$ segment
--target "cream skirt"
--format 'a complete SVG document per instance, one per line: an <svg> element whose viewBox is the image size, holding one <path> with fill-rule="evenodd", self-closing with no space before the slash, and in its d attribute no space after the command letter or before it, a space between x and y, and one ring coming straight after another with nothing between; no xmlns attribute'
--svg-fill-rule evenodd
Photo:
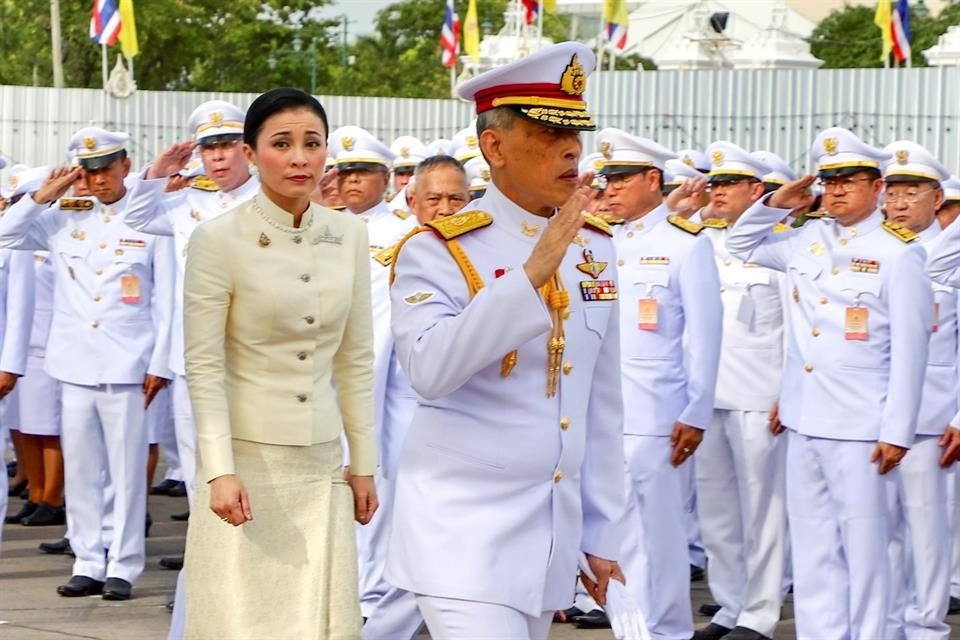
<svg viewBox="0 0 960 640"><path fill-rule="evenodd" d="M352 640L360 638L361 617L358 600L357 563L353 523L353 500L350 486L343 480L340 440L306 447L280 446L233 440L235 467L249 497L254 520L238 527L223 523L209 508L209 484L198 483L192 507L185 555L186 640Z"/></svg>

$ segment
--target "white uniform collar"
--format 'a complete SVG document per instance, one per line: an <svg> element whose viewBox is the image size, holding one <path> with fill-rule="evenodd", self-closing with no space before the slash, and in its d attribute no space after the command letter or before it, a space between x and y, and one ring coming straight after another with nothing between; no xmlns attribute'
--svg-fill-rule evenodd
<svg viewBox="0 0 960 640"><path fill-rule="evenodd" d="M220 192L230 196L236 200L244 200L248 199L256 194L260 187L260 180L255 176L251 175L246 181L232 191Z"/></svg>
<svg viewBox="0 0 960 640"><path fill-rule="evenodd" d="M926 243L940 235L941 231L938 220L935 217L932 224L926 229L918 233L921 243Z"/></svg>
<svg viewBox="0 0 960 640"><path fill-rule="evenodd" d="M848 239L865 235L879 228L885 218L878 208L872 214L862 221L853 225L847 226L843 226L834 220L834 230L837 237L841 239Z"/></svg>
<svg viewBox="0 0 960 640"><path fill-rule="evenodd" d="M475 206L470 208L485 211L493 216L496 224L502 227L513 235L528 239L532 242L536 241L548 223L548 219L531 213L527 211L515 203L499 190L494 183L490 182L483 197L474 202Z"/></svg>
<svg viewBox="0 0 960 640"><path fill-rule="evenodd" d="M357 214L356 215L366 222L370 222L386 216L391 216L393 215L389 206L386 200L382 199L379 203L367 210Z"/></svg>

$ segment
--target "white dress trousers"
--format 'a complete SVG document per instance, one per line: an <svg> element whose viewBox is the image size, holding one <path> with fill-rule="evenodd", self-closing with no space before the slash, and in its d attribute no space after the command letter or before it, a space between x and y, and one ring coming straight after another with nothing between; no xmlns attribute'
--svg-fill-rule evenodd
<svg viewBox="0 0 960 640"><path fill-rule="evenodd" d="M433 640L547 640L554 611L547 611L536 617L528 615L510 607L497 604L447 598L424 596L417 596L417 602L428 624Z"/></svg>

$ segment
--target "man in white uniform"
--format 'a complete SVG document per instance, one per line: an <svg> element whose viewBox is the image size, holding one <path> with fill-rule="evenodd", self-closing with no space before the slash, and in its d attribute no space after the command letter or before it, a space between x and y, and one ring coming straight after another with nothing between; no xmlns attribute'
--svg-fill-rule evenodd
<svg viewBox="0 0 960 640"><path fill-rule="evenodd" d="M795 618L799 640L846 638L866 640L884 639L889 600L888 528L885 474L894 472L914 440L933 316L932 292L925 268L925 252L911 231L884 220L876 204L883 186L878 165L890 155L864 143L846 129L830 128L818 135L810 150L824 188L823 205L833 218L813 219L797 230L779 232L773 228L796 207L811 202L812 175L791 183L756 203L733 226L727 240L728 251L742 260L787 273L792 304L788 306L790 331L780 404L780 421L790 430L787 457L787 504L793 561Z"/></svg>
<svg viewBox="0 0 960 640"><path fill-rule="evenodd" d="M30 251L50 249L56 265L54 311L45 368L51 376L61 381L67 518L76 559L71 580L57 589L63 597L103 594L104 599L125 600L131 596L132 585L143 570L145 555L146 478L148 435L145 420L145 409L170 378L168 337L172 311L174 266L171 245L136 232L123 223L122 214L133 198L123 182L131 167L125 151L126 135L91 127L78 131L71 145L79 148L78 157L95 200L58 200L72 184L79 170L57 169L41 188L9 209L0 221L0 246ZM112 488L112 540L103 539L108 510L105 479Z"/></svg>
<svg viewBox="0 0 960 640"><path fill-rule="evenodd" d="M708 177L711 201L710 218L701 220L712 243L719 274L724 311L722 348L712 426L705 434L696 465L698 508L709 565L709 590L721 608L713 617L710 625L694 634L696 640L772 638L781 613L786 537L785 481L786 440L772 432L769 417L777 401L784 359L783 275L777 272L736 258L725 248L728 230L752 204L765 194L765 180L773 168L731 142L715 142L706 149L713 165Z"/></svg>
<svg viewBox="0 0 960 640"><path fill-rule="evenodd" d="M501 638L546 639L554 611L570 606L580 552L601 582L589 590L603 603L608 579L619 574L619 522L625 506L616 273L614 247L604 222L582 217L588 189L576 175L581 148L578 130L594 128L582 96L595 62L593 53L580 43L561 43L474 78L460 88L461 96L477 102L479 142L493 174L486 194L458 214L432 222L397 251L391 293L397 357L420 399L401 454L386 572L390 583L415 594L433 639Z"/></svg>

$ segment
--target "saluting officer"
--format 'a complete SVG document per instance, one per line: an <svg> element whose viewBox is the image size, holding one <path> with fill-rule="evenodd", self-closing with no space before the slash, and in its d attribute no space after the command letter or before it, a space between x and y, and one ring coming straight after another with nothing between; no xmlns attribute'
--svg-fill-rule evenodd
<svg viewBox="0 0 960 640"><path fill-rule="evenodd" d="M689 593L690 583L686 504L688 484L682 465L695 453L711 420L719 359L723 311L712 247L700 225L671 214L661 197L664 164L676 154L650 140L633 136L617 129L605 129L597 135L598 147L605 159L602 174L606 180L606 202L610 213L621 221L614 226L621 299L620 311L621 361L625 424L625 455L629 472L628 503L622 561L628 580L627 585L645 613L652 634L667 638L688 638L694 633Z"/></svg>
<svg viewBox="0 0 960 640"><path fill-rule="evenodd" d="M735 224L726 240L729 251L743 260L788 273L790 334L780 402L780 421L790 430L787 457L787 504L792 553L797 632L801 640L834 637L884 638L890 587L885 473L894 471L914 441L933 316L932 291L924 265L926 253L909 230L885 220L876 205L883 186L879 167L890 155L864 143L846 129L830 128L818 135L810 150L824 188L823 205L832 217L812 220L796 231L778 232L773 228L795 207L811 202L812 175L790 183L754 205Z"/></svg>
<svg viewBox="0 0 960 640"><path fill-rule="evenodd" d="M71 580L57 589L63 597L103 594L104 599L127 599L145 564L144 529L147 490L146 475L148 440L145 409L170 378L168 337L172 311L174 270L172 248L167 242L134 231L123 223L122 214L133 198L124 183L130 166L125 147L128 135L92 127L77 131L72 142L95 200L59 199L73 183L79 170L57 169L39 190L10 208L0 221L0 246L30 251L49 249L55 257L54 313L44 369L61 382L67 518L76 559ZM108 515L104 479L113 487L113 511ZM103 537L106 516L112 517L112 541ZM156 193L146 189L141 197L156 198Z"/></svg>
<svg viewBox="0 0 960 640"><path fill-rule="evenodd" d="M713 617L710 625L694 634L695 640L772 638L780 615L786 548L785 472L786 442L768 420L777 402L784 360L784 276L776 271L736 258L726 248L727 231L765 192L766 180L782 179L790 168L780 167L781 176L770 176L774 169L757 154L751 154L733 143L720 141L706 148L713 165L708 177L712 216L700 221L707 227L705 234L712 244L720 280L723 312L722 347L713 418L696 459L698 508L709 565L708 579L711 593L721 608Z"/></svg>
<svg viewBox="0 0 960 640"><path fill-rule="evenodd" d="M581 147L578 131L595 127L582 96L595 62L594 54L580 43L561 43L479 76L460 87L461 96L477 103L479 141L493 178L485 194L459 214L428 223L426 231L412 236L397 253L391 293L397 356L420 398L401 454L386 575L390 583L414 593L433 638L546 638L554 611L571 605L579 554L583 551L600 584L590 590L602 604L609 576L618 575L619 523L624 508L623 421L619 365L616 259L608 227L601 221L582 217L587 188L576 174Z"/></svg>
<svg viewBox="0 0 960 640"><path fill-rule="evenodd" d="M957 425L958 346L957 293L952 287L933 283L934 305L928 359L916 437L909 455L905 457L899 473L888 476L888 496L890 500L891 532L890 557L892 577L888 637L905 637L909 639L948 639L951 627L944 622L949 602L951 547L947 492L948 468L960 453L960 429L950 426L951 420ZM923 146L901 139L884 148L892 157L883 170L886 187L884 197L887 219L917 234L919 243L929 246L941 232L935 213L944 199L940 183L949 179L949 172Z"/></svg>

